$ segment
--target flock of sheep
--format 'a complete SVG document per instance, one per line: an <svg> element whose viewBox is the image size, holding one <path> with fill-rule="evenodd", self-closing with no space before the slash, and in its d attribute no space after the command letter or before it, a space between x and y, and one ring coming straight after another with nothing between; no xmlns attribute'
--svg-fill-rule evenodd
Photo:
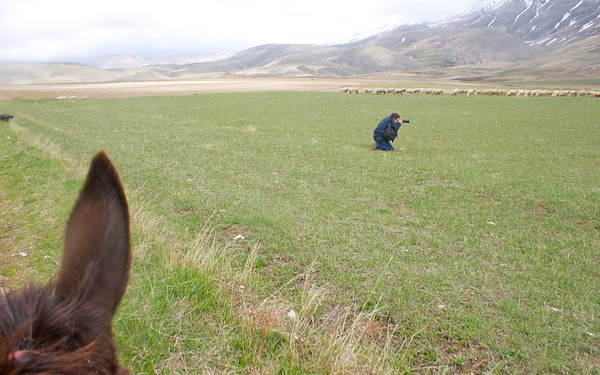
<svg viewBox="0 0 600 375"><path fill-rule="evenodd" d="M589 97L600 98L600 92L596 91L553 90L534 90L514 89L510 90L506 89L455 89L451 91L446 91L442 89L412 88L396 89L380 88L375 89L367 88L363 89L355 88L344 88L340 91L343 93L359 94L359 93L380 95L385 94L403 95L408 94L437 95L442 95L446 93L453 95L479 95L502 96L523 96L546 97Z"/></svg>

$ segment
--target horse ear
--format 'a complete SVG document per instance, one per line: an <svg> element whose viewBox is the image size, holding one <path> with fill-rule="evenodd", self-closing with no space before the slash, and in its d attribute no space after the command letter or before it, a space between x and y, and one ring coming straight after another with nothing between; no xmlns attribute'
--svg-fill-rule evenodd
<svg viewBox="0 0 600 375"><path fill-rule="evenodd" d="M130 221L127 200L119 176L112 163L104 151L100 151L92 160L86 181L68 221L66 231L62 262L56 282L57 294L66 299L82 298L113 315L126 290L131 264Z"/></svg>

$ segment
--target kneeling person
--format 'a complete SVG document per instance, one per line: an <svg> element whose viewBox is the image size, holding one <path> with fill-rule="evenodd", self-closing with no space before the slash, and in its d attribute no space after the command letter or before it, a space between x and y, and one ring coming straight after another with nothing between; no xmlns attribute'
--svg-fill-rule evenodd
<svg viewBox="0 0 600 375"><path fill-rule="evenodd" d="M382 119L375 129L374 131L373 138L375 142L373 146L373 150L394 151L394 149L390 142L394 140L397 136L397 133L403 122L401 117L396 113L392 113L391 115ZM390 130L386 132L389 128Z"/></svg>

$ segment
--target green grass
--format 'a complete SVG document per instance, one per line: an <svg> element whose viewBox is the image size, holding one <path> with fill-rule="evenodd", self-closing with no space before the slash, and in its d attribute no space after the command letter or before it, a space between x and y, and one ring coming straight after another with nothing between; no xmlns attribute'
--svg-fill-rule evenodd
<svg viewBox="0 0 600 375"><path fill-rule="evenodd" d="M600 177L600 115L597 98L450 97L349 95L317 92L287 92L117 99L17 100L1 103L2 111L16 115L9 125L0 125L0 191L11 203L1 226L13 225L19 236L14 248L29 242L58 260L62 235L62 226L92 154L105 148L121 173L133 213L135 255L132 282L115 323L121 356L137 373L235 372L304 373L490 372L495 373L591 373L599 371L599 343ZM394 110L412 121L401 129L395 153L371 152L372 130L379 120ZM1 266L3 274L14 275L13 256ZM285 316L292 308L299 314L295 321ZM235 234L244 234L245 241L232 241ZM44 207L44 215L35 215L36 207ZM36 270L45 263L27 265Z"/></svg>

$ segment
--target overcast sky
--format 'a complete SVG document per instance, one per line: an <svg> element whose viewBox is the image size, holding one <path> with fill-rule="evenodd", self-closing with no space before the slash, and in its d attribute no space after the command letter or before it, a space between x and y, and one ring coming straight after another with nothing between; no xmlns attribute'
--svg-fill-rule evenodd
<svg viewBox="0 0 600 375"><path fill-rule="evenodd" d="M401 24L439 21L471 6L477 0L310 0L296 1L274 0L218 0L214 1L188 0L155 1L151 0L0 0L0 62L21 61L83 62L94 57L110 54L127 54L149 59L178 56L191 56L214 52L236 52L265 43L300 43L329 44L342 43L376 33L384 28Z"/></svg>

